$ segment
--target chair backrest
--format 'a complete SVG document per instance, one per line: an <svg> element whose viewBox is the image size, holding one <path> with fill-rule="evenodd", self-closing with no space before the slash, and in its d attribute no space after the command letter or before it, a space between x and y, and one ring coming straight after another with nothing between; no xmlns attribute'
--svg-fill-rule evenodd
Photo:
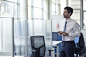
<svg viewBox="0 0 86 57"><path fill-rule="evenodd" d="M46 48L45 47L45 43L44 36L32 36L30 37L31 41L31 44L32 50L36 50L35 55L35 57L41 57L45 56L45 52Z"/></svg>
<svg viewBox="0 0 86 57"><path fill-rule="evenodd" d="M85 46L84 38L82 33L80 33L79 42L78 41L79 45L80 48L84 48Z"/></svg>
<svg viewBox="0 0 86 57"><path fill-rule="evenodd" d="M79 37L75 37L75 40L74 41L76 45L79 41Z"/></svg>

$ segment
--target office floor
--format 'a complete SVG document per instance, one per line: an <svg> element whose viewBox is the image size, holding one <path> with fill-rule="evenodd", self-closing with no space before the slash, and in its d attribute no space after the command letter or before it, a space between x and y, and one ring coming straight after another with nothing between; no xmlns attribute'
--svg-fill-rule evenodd
<svg viewBox="0 0 86 57"><path fill-rule="evenodd" d="M83 56L77 56L80 57L86 57L86 56L82 55ZM76 57L75 53L74 56L75 57Z"/></svg>
<svg viewBox="0 0 86 57"><path fill-rule="evenodd" d="M51 46L49 45L50 46L46 46L46 50L45 57L49 57L49 51L47 50L51 50ZM52 52L51 53L51 57L53 57L53 55L54 51Z"/></svg>
<svg viewBox="0 0 86 57"><path fill-rule="evenodd" d="M86 57L86 56L77 56L80 57Z"/></svg>

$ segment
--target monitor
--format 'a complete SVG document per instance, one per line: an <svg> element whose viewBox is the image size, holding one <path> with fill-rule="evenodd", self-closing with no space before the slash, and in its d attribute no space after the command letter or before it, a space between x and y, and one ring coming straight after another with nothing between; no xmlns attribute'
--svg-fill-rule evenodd
<svg viewBox="0 0 86 57"><path fill-rule="evenodd" d="M58 33L56 32L52 32L52 41L57 41Z"/></svg>

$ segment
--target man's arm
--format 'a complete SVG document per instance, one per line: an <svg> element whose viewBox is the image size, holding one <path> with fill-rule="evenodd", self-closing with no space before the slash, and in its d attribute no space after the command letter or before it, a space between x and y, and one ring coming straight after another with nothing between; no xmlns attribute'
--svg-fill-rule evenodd
<svg viewBox="0 0 86 57"><path fill-rule="evenodd" d="M76 23L75 23L73 28L74 30L74 32L72 33L67 33L62 31L56 32L59 33L59 35L68 36L75 37L79 37L80 35L79 25Z"/></svg>
<svg viewBox="0 0 86 57"><path fill-rule="evenodd" d="M69 36L69 33L64 32L62 31L58 31L60 32L56 32L60 34L58 35Z"/></svg>
<svg viewBox="0 0 86 57"><path fill-rule="evenodd" d="M73 29L74 29L74 33L69 33L69 36L75 37L79 37L80 36L80 32L79 25L76 23L75 22Z"/></svg>

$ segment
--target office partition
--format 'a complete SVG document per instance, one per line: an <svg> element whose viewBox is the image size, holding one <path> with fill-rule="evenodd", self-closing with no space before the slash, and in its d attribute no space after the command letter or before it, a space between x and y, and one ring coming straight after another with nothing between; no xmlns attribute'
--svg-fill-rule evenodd
<svg viewBox="0 0 86 57"><path fill-rule="evenodd" d="M31 48L30 43L30 38L29 40L30 36L39 36L37 35L42 36L44 36L45 41L46 49L45 57L48 57L49 53L48 54L48 49L51 49L51 37L52 39L51 34L51 20L27 20L27 26L28 24L27 28L28 26L27 32L28 30L28 55L31 55L31 51L30 53Z"/></svg>
<svg viewBox="0 0 86 57"><path fill-rule="evenodd" d="M0 57L14 57L14 18L12 17L0 17Z"/></svg>
<svg viewBox="0 0 86 57"><path fill-rule="evenodd" d="M46 50L47 50L51 49L52 33L51 34L52 31L51 20L15 20L15 21L11 18L0 18L0 43L1 41L0 46L0 57L2 56L9 57L14 57L12 56L17 57L22 57L31 55L30 49L31 51L30 47L31 49L30 42L30 36L39 35L45 36L45 38ZM48 54L48 50L45 55L47 57L49 53Z"/></svg>
<svg viewBox="0 0 86 57"><path fill-rule="evenodd" d="M40 36L44 36L45 38L46 50L52 49L51 48L51 43L52 45L51 40L52 38L51 33L52 35L51 30L51 20L15 20L14 23L14 46L15 48L14 57L20 57L29 56L30 57L32 53L31 52L30 40L30 36L35 36L39 35ZM45 55L47 57L48 57L49 53L48 54L48 50Z"/></svg>
<svg viewBox="0 0 86 57"><path fill-rule="evenodd" d="M52 41L62 41L62 36L57 33L59 31L63 31L65 18L64 19L62 15L53 15L52 18L52 25L51 23L52 27ZM60 54L61 44L62 43L58 44L58 48L59 49L55 48L55 53L57 53L59 51ZM54 39L56 40L53 40ZM56 46L57 46L57 45L56 44ZM58 50L58 51L57 52L57 50Z"/></svg>
<svg viewBox="0 0 86 57"><path fill-rule="evenodd" d="M14 57L24 57L25 55L26 44L25 39L25 33L26 35L25 28L25 20L14 20L14 45L15 49L14 53Z"/></svg>

